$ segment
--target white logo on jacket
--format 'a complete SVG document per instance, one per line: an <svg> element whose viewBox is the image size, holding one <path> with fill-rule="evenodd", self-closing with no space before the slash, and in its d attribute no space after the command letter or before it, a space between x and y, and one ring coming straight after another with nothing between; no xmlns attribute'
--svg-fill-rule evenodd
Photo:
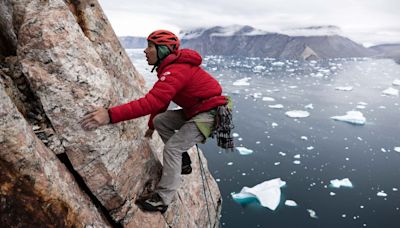
<svg viewBox="0 0 400 228"><path fill-rule="evenodd" d="M161 75L166 76L171 74L172 73L168 71L166 72L165 72Z"/></svg>

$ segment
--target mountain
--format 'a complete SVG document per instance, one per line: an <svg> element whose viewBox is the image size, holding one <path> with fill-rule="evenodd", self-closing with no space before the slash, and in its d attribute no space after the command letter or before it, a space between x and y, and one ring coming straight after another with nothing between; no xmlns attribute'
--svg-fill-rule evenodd
<svg viewBox="0 0 400 228"><path fill-rule="evenodd" d="M122 37L118 37L118 38L120 42L123 47L123 48L128 49L141 48L145 48L147 45L147 41L145 37L126 36L120 36Z"/></svg>
<svg viewBox="0 0 400 228"><path fill-rule="evenodd" d="M383 44L370 47L370 49L371 49L378 52L379 54L376 56L378 57L387 58L391 58L395 60L396 62L400 64L400 43L398 44Z"/></svg>
<svg viewBox="0 0 400 228"><path fill-rule="evenodd" d="M376 55L375 51L364 47L349 39L338 34L339 28L332 26L309 27L288 31L288 34L272 33L256 29L250 26L243 26L236 25L225 27L217 26L209 28L203 28L181 32L182 47L197 49L202 55L237 55L242 56L267 57L297 59L312 59L346 57L362 57Z"/></svg>

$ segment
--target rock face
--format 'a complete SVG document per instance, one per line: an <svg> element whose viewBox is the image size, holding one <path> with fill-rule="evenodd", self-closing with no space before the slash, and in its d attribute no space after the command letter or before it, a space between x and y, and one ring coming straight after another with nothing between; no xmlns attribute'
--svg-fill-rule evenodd
<svg viewBox="0 0 400 228"><path fill-rule="evenodd" d="M78 122L87 112L99 106L107 107L127 102L143 96L145 91L143 78L135 69L113 31L98 2L94 0L5 0L0 3L0 75L1 83L0 162L2 173L0 188L0 200L7 203L0 207L0 221L8 226L22 226L34 218L43 218L39 223L45 226L51 225L83 227L90 224L96 227L109 226L140 227L206 227L208 222L206 203L213 199L215 208L210 205L212 226L217 225L221 206L221 197L216 183L205 166L211 194L204 198L196 151L189 151L193 162L193 173L185 178L174 202L163 216L159 213L144 213L133 203L140 195L152 190L160 178L163 146L158 136L151 140L143 138L148 123L146 117L100 128L90 132L83 131Z"/></svg>
<svg viewBox="0 0 400 228"><path fill-rule="evenodd" d="M369 48L377 52L378 52L377 57L382 58L390 58L394 59L396 63L400 64L400 44L382 44L380 45L376 45Z"/></svg>
<svg viewBox="0 0 400 228"><path fill-rule="evenodd" d="M267 57L289 59L304 59L304 54L313 53L311 60L316 57L321 58L356 57L373 56L376 52L360 45L347 38L335 34L323 35L315 35L303 36L297 35L287 35L276 33L270 33L258 30L249 26L237 26L225 27L217 26L215 27L182 32L182 47L192 48L199 51L202 55L233 55L259 57ZM319 28L309 27L314 31Z"/></svg>

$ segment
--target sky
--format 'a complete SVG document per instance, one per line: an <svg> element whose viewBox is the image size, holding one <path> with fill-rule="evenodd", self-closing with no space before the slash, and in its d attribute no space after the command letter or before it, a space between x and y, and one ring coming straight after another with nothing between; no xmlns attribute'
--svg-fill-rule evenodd
<svg viewBox="0 0 400 228"><path fill-rule="evenodd" d="M203 27L237 25L247 25L270 32L288 33L298 28L313 26L335 25L339 27L342 35L366 46L385 43L400 43L400 0L394 0L262 0L152 0L148 1L138 0L98 0L118 36L146 36L153 31L159 29L166 29L178 34L180 31Z"/></svg>

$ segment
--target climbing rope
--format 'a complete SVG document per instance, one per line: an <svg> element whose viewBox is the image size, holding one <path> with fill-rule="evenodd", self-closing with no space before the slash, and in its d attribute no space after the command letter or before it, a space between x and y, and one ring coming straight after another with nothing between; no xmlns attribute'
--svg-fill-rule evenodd
<svg viewBox="0 0 400 228"><path fill-rule="evenodd" d="M213 199L213 197L211 193L211 189L209 185L208 181L205 175L206 175L200 155L200 153L198 145L196 143L196 146L198 154L200 169L202 181L203 186L203 190L206 202L206 206L208 214L208 216L210 227L212 226L210 213L208 205L208 201L206 193L206 187L204 181L206 182L209 193L214 209L216 212L217 214L217 208ZM217 221L220 226L219 218L217 216Z"/></svg>

